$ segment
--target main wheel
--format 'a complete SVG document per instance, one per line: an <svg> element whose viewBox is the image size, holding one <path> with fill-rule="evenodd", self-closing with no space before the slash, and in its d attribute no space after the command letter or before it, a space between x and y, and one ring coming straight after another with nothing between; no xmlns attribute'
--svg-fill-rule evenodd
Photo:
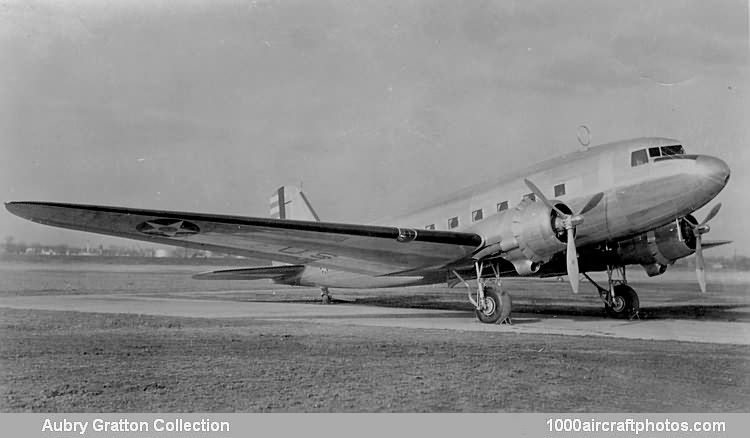
<svg viewBox="0 0 750 438"><path fill-rule="evenodd" d="M326 287L321 287L321 304L330 304L332 300L329 294L329 289Z"/></svg>
<svg viewBox="0 0 750 438"><path fill-rule="evenodd" d="M619 284L614 287L613 305L605 304L605 311L609 316L614 318L629 319L639 312L639 299L637 293L629 286L625 284Z"/></svg>
<svg viewBox="0 0 750 438"><path fill-rule="evenodd" d="M511 300L510 295L503 290L499 296L494 287L489 286L485 286L484 293L484 303L485 305L483 310L475 310L475 314L480 321L484 323L493 324L500 320L505 320L510 315L511 305Z"/></svg>

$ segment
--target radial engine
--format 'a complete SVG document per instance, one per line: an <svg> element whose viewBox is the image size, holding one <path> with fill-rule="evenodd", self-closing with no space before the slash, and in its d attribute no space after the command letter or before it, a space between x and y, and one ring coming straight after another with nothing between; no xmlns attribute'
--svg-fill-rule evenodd
<svg viewBox="0 0 750 438"><path fill-rule="evenodd" d="M685 257L694 253L696 249L696 227L699 223L691 214L651 231L618 242L616 250L622 264L641 264L649 276L655 276L664 273L669 265L673 264L678 259Z"/></svg>
<svg viewBox="0 0 750 438"><path fill-rule="evenodd" d="M529 199L524 199L521 203L510 209L493 216L482 222L481 227L478 231L486 236L485 246L472 257L477 260L490 260L498 256L512 263L519 275L529 275L537 272L543 263L547 262L553 255L565 249L567 240L566 227L563 222L565 218L557 211L550 208L541 202L535 202ZM571 210L565 205L561 203L556 203L555 208L568 215L572 215Z"/></svg>

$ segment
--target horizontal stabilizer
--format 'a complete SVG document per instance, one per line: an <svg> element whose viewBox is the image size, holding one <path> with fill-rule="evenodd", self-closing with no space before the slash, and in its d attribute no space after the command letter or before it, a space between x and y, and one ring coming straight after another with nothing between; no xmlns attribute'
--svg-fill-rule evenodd
<svg viewBox="0 0 750 438"><path fill-rule="evenodd" d="M247 268L242 268L213 271L196 274L191 278L203 280L254 280L267 279L278 280L292 278L301 274L306 267L302 265L284 265L282 266L274 266Z"/></svg>
<svg viewBox="0 0 750 438"><path fill-rule="evenodd" d="M705 249L713 247L715 247L731 243L733 242L729 240L703 240L702 243L702 247Z"/></svg>

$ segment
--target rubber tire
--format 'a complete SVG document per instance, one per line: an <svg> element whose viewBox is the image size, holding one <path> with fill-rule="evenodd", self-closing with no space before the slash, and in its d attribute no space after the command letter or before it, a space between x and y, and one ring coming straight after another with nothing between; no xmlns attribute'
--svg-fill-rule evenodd
<svg viewBox="0 0 750 438"><path fill-rule="evenodd" d="M626 319L632 318L639 310L639 299L637 293L629 286L625 284L619 284L614 287L614 294L616 298L619 297L624 301L624 305L619 309L614 308L608 304L605 304L605 311L607 315L613 318Z"/></svg>
<svg viewBox="0 0 750 438"><path fill-rule="evenodd" d="M504 319L508 317L510 313L510 297L507 293L503 293L502 296L498 295L494 287L489 286L485 286L484 295L485 293L485 300L492 300L494 305L494 311L489 314L479 310L475 310L475 314L482 323L493 324L502 318Z"/></svg>

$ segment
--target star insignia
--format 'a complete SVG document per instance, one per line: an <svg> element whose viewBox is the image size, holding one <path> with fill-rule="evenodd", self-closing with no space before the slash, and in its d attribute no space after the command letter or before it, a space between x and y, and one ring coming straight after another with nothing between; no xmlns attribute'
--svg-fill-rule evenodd
<svg viewBox="0 0 750 438"><path fill-rule="evenodd" d="M143 222L136 227L137 231L146 234L171 238L178 237L182 237L198 233L200 231L197 225L187 221L176 219L154 219L154 220Z"/></svg>

